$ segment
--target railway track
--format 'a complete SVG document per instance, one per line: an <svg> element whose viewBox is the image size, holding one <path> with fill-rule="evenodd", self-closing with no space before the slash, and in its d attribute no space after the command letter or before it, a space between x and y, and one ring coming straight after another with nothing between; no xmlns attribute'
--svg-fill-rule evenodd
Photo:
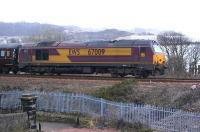
<svg viewBox="0 0 200 132"><path fill-rule="evenodd" d="M80 75L70 75L72 74L68 75L69 74L63 75L43 75L27 74L3 74L5 75L1 74L0 73L0 77L12 77L27 78L42 78L46 79L44 78L60 79L70 79L85 80L104 80L117 81L121 81L125 79L126 78L114 78L107 76L96 76Z"/></svg>
<svg viewBox="0 0 200 132"><path fill-rule="evenodd" d="M61 79L69 79L86 80L102 80L107 81L105 80L110 81L122 81L126 79L131 79L135 77L114 78L109 76L103 76L81 75L73 75L69 74L63 75L43 75L27 74L0 74L0 77L10 77L27 78L42 78L46 79L44 78ZM179 83L177 82L184 83L200 83L200 79L192 79L176 78L155 78L151 77L151 78L144 79L140 79L136 78L137 81L144 82L175 82Z"/></svg>

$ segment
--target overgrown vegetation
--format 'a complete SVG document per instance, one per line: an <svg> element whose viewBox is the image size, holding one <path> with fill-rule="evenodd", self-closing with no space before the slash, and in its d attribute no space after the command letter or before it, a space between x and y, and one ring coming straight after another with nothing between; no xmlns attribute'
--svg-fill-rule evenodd
<svg viewBox="0 0 200 132"><path fill-rule="evenodd" d="M27 132L27 129L24 128L19 125L20 126L11 127L1 128L0 126L0 131L3 132Z"/></svg>
<svg viewBox="0 0 200 132"><path fill-rule="evenodd" d="M138 88L138 84L136 80L134 79L129 79L122 81L122 82L109 87L102 88L98 90L97 91L94 95L97 97L102 98L113 101L122 102L129 102L140 103L144 103L143 96L144 95L140 94L137 93L141 91Z"/></svg>
<svg viewBox="0 0 200 132"><path fill-rule="evenodd" d="M188 111L199 112L200 110L200 90L199 88L195 89L191 89L186 87L178 88L167 87L167 88L161 86L159 87L151 88L147 90L144 90L139 84L136 80L133 79L123 80L122 82L109 87L105 87L98 90L95 92L94 96L105 99L118 102L123 102L141 104L150 104L156 106L166 107L173 108L182 109ZM152 85L150 84L145 84L148 85Z"/></svg>
<svg viewBox="0 0 200 132"><path fill-rule="evenodd" d="M148 128L149 127L139 122L135 122L133 125L133 123L129 123L122 121L124 120L119 120L119 121L115 123L115 127L116 126L118 127L116 128L122 132L153 132L153 130Z"/></svg>
<svg viewBox="0 0 200 132"><path fill-rule="evenodd" d="M174 99L173 105L177 107L181 108L185 110L192 111L196 111L196 110L200 111L200 107L199 109L200 103L199 105L200 97L200 89L191 89L191 90L185 93L181 96L175 100ZM195 103L195 107L194 105Z"/></svg>
<svg viewBox="0 0 200 132"><path fill-rule="evenodd" d="M66 114L58 113L42 112L38 112L37 116L38 122L47 122L45 121L52 122L60 122L70 124L75 127L84 128L97 128L101 129L106 128L115 128L120 131L123 132L153 132L153 130L149 129L148 126L144 125L139 122L133 123L135 124L124 122L123 120L115 121L113 120L107 121L97 117L98 118L93 118L87 115L84 115L76 113L70 113ZM80 122L77 122L78 121Z"/></svg>
<svg viewBox="0 0 200 132"><path fill-rule="evenodd" d="M8 85L1 85L0 87L0 91L22 91L24 89L22 87L18 86L16 86L12 87Z"/></svg>
<svg viewBox="0 0 200 132"><path fill-rule="evenodd" d="M25 116L24 118L23 113L19 115L19 112L18 114L16 113L9 113L11 114L6 113L6 114L0 110L0 131L3 132L26 132L28 128L27 116L26 118Z"/></svg>

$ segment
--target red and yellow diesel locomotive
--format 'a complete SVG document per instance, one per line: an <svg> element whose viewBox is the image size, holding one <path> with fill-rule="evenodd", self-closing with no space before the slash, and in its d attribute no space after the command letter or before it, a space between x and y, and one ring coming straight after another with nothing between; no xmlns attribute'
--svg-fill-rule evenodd
<svg viewBox="0 0 200 132"><path fill-rule="evenodd" d="M158 45L155 41L147 40L118 40L116 41L98 41L82 43L76 43L54 42L43 42L39 43L34 46L27 46L17 47L12 51L13 59L16 63L12 64L13 67L8 67L4 63L4 66L0 65L0 69L7 72L12 71L15 73L19 71L31 73L38 73L42 74L47 73L55 73L59 74L66 73L74 74L72 73L81 74L106 73L110 73L113 77L131 75L143 77L146 77L150 75L154 75L156 73L164 74L165 65L166 61L165 56L162 52L158 51ZM19 57L13 57L17 55ZM6 67L8 68L5 70Z"/></svg>

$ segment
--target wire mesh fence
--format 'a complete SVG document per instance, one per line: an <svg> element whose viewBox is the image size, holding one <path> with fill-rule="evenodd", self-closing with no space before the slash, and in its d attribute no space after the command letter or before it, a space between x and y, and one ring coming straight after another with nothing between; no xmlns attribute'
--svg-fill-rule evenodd
<svg viewBox="0 0 200 132"><path fill-rule="evenodd" d="M37 102L37 109L40 111L52 112L56 112L69 113L76 112L89 115L95 117L102 117L107 120L123 120L131 123L140 122L154 129L162 131L169 131L192 132L200 132L200 114L198 113L187 112L180 110L153 106L149 105L145 105L129 103L119 103L110 101L81 94L65 93L57 93L35 92L31 92L38 97ZM8 92L0 94L0 109L11 108L11 109L18 108L21 106L20 99L22 92Z"/></svg>

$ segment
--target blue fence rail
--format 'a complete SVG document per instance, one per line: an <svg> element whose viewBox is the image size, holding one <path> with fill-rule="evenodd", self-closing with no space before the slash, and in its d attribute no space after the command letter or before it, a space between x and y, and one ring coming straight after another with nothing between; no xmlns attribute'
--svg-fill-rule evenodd
<svg viewBox="0 0 200 132"><path fill-rule="evenodd" d="M84 113L90 115L94 117L102 117L107 120L119 120L121 119L127 122L133 123L138 122L145 124L154 129L162 131L166 131L189 132L200 132L200 114L198 113L186 112L181 110L159 107L148 105L141 105L129 103L119 103L110 101L81 94L61 93L57 93L35 92L31 92L38 96L37 103L37 109L40 111L69 113L74 112ZM20 99L22 92L8 92L0 94L0 109L19 108L21 104Z"/></svg>

